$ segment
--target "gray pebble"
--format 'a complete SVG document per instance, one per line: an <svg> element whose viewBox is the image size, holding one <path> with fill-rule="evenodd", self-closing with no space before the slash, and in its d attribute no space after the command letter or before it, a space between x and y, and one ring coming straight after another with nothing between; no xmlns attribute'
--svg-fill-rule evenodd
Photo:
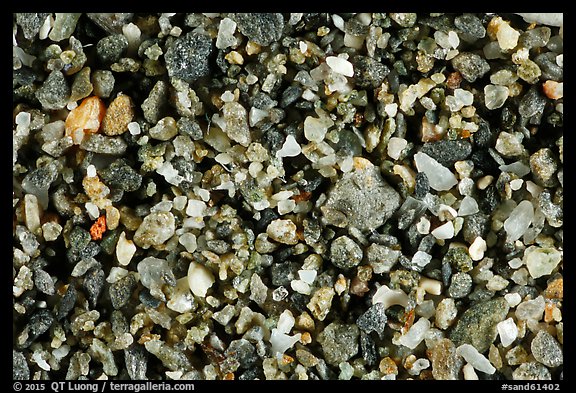
<svg viewBox="0 0 576 393"><path fill-rule="evenodd" d="M112 331L114 335L118 336L124 333L129 332L129 327L127 319L122 312L118 310L114 310L111 314L110 320L112 327Z"/></svg>
<svg viewBox="0 0 576 393"><path fill-rule="evenodd" d="M544 330L540 330L532 341L531 346L532 354L537 361L548 367L557 367L563 364L563 352L561 346L551 334Z"/></svg>
<svg viewBox="0 0 576 393"><path fill-rule="evenodd" d="M93 87L93 93L101 98L106 98L110 97L115 85L115 80L114 75L111 71L107 70L95 70L91 76L91 80Z"/></svg>
<svg viewBox="0 0 576 393"><path fill-rule="evenodd" d="M243 338L231 341L228 347L224 353L224 356L228 359L236 359L239 369L248 369L254 365L258 359L255 346L250 342ZM237 370L232 370L228 372L233 372Z"/></svg>
<svg viewBox="0 0 576 393"><path fill-rule="evenodd" d="M36 92L36 97L40 102L44 109L49 110L58 110L65 107L69 100L71 92L70 88L62 72L58 70L55 70L51 72L42 85Z"/></svg>
<svg viewBox="0 0 576 393"><path fill-rule="evenodd" d="M289 106L299 99L302 94L303 90L300 86L292 85L285 89L283 93L282 94L279 105L281 108L285 108Z"/></svg>
<svg viewBox="0 0 576 393"><path fill-rule="evenodd" d="M484 287L478 286L477 285L469 295L468 294L467 300L472 304L488 301L494 297L494 291L492 291Z"/></svg>
<svg viewBox="0 0 576 393"><path fill-rule="evenodd" d="M261 372L258 368L254 367L243 372L239 375L238 380L244 380L251 381L259 379L265 379L261 376Z"/></svg>
<svg viewBox="0 0 576 393"><path fill-rule="evenodd" d="M541 26L531 29L524 31L519 38L518 44L528 49L539 48L545 47L550 39L551 35L551 29L546 26Z"/></svg>
<svg viewBox="0 0 576 393"><path fill-rule="evenodd" d="M344 32L351 35L360 36L368 34L368 27L357 18L352 15L346 19L344 23ZM403 19L401 15L409 15L407 14L396 14L399 15L399 20Z"/></svg>
<svg viewBox="0 0 576 393"><path fill-rule="evenodd" d="M105 280L105 274L103 270L97 266L93 268L89 269L85 276L84 275L83 287L91 306L91 307L95 307L99 297L103 289L104 284Z"/></svg>
<svg viewBox="0 0 576 393"><path fill-rule="evenodd" d="M166 82L159 80L154 86L150 92L148 96L143 102L141 106L145 120L152 124L155 124L159 121L168 101L168 86Z"/></svg>
<svg viewBox="0 0 576 393"><path fill-rule="evenodd" d="M73 284L69 284L63 297L61 298L59 303L58 303L56 315L57 320L60 320L68 315L69 312L73 309L76 302L77 296L77 290Z"/></svg>
<svg viewBox="0 0 576 393"><path fill-rule="evenodd" d="M273 42L278 41L281 37L284 26L284 19L282 13L237 13L230 16L237 24L237 27L240 32L250 40L262 46L268 46Z"/></svg>
<svg viewBox="0 0 576 393"><path fill-rule="evenodd" d="M474 241L476 237L480 237L484 238L488 233L490 220L489 216L483 213L479 212L479 213L464 217L464 222L462 231L465 241L470 244Z"/></svg>
<svg viewBox="0 0 576 393"><path fill-rule="evenodd" d="M23 189L28 193L36 195L43 192L47 192L51 185L56 179L58 176L58 166L56 162L52 162L47 165L38 168L33 170L26 175L22 181L21 185Z"/></svg>
<svg viewBox="0 0 576 393"><path fill-rule="evenodd" d="M542 73L541 78L545 80L563 81L563 68L559 66L556 62L556 58L557 54L552 52L545 52L540 54L534 58L534 62L540 67Z"/></svg>
<svg viewBox="0 0 576 393"><path fill-rule="evenodd" d="M539 124L539 120L543 113L546 102L546 98L539 92L539 88L533 85L522 97L519 103L518 111L521 116L526 119L537 118Z"/></svg>
<svg viewBox="0 0 576 393"><path fill-rule="evenodd" d="M88 96L93 90L93 86L91 82L90 76L91 70L89 67L85 67L75 75L73 83L72 82L70 101L77 101L82 99Z"/></svg>
<svg viewBox="0 0 576 393"><path fill-rule="evenodd" d="M331 244L330 253L330 260L332 264L341 269L347 270L360 264L363 256L363 252L359 245L347 236L341 236L333 241Z"/></svg>
<svg viewBox="0 0 576 393"><path fill-rule="evenodd" d="M338 137L339 139L336 145L339 154L346 156L351 156L353 157L362 155L362 146L360 141L357 135L353 132L349 130L341 130Z"/></svg>
<svg viewBox="0 0 576 393"><path fill-rule="evenodd" d="M17 24L22 30L25 38L29 40L33 39L38 33L42 25L50 13L15 13L16 21Z"/></svg>
<svg viewBox="0 0 576 393"><path fill-rule="evenodd" d="M114 283L109 286L109 294L111 302L113 307L117 310L121 308L127 304L131 297L134 289L137 283L136 280L132 274L130 274Z"/></svg>
<svg viewBox="0 0 576 393"><path fill-rule="evenodd" d="M427 234L429 235L426 235L422 238L418 247L418 251L421 251L430 254L432 253L432 249L436 243L436 238L431 234Z"/></svg>
<svg viewBox="0 0 576 393"><path fill-rule="evenodd" d="M36 269L34 272L34 283L38 290L47 295L54 295L55 291L54 283L50 274L45 271L41 269Z"/></svg>
<svg viewBox="0 0 576 393"><path fill-rule="evenodd" d="M366 365L373 366L377 364L379 359L376 344L373 338L368 334L362 331L360 333L360 350L362 357L364 360Z"/></svg>
<svg viewBox="0 0 576 393"><path fill-rule="evenodd" d="M361 230L368 230L375 229L384 224L400 205L400 196L397 191L388 184L382 177L377 167L371 167L361 170L356 170L344 174L329 191L327 201L321 208L324 218L328 224L340 227L353 226ZM373 214L376 210L380 214Z"/></svg>
<svg viewBox="0 0 576 393"><path fill-rule="evenodd" d="M208 36L203 34L190 32L184 36L177 38L168 49L164 57L165 58L166 66L169 76L181 79L186 82L191 83L200 78L210 74L209 57L213 49L212 39Z"/></svg>
<svg viewBox="0 0 576 393"><path fill-rule="evenodd" d="M272 128L266 132L263 136L261 144L268 149L270 156L274 156L278 150L280 150L285 140L285 135L275 128Z"/></svg>
<svg viewBox="0 0 576 393"><path fill-rule="evenodd" d="M455 27L466 37L469 37L471 41L482 38L486 35L486 30L483 25L480 19L472 14L464 14L455 17L454 22Z"/></svg>
<svg viewBox="0 0 576 393"><path fill-rule="evenodd" d="M231 249L231 245L227 242L225 240L217 239L213 239L215 240L210 240L206 241L206 248L211 251L217 254L222 255L230 251Z"/></svg>
<svg viewBox="0 0 576 393"><path fill-rule="evenodd" d="M390 69L385 65L367 56L356 55L352 60L354 67L354 76L357 86L364 88L375 88L379 87L390 72Z"/></svg>
<svg viewBox="0 0 576 393"><path fill-rule="evenodd" d="M451 280L450 285L448 289L448 294L451 298L458 299L466 297L471 291L473 283L472 278L468 273L459 272L451 276Z"/></svg>
<svg viewBox="0 0 576 393"><path fill-rule="evenodd" d="M177 121L177 127L180 133L190 136L194 141L199 140L203 138L203 133L198 122L194 118L190 117L180 117Z"/></svg>
<svg viewBox="0 0 576 393"><path fill-rule="evenodd" d="M137 172L123 160L116 160L107 167L99 171L99 174L104 182L110 187L114 187L127 192L135 191L140 188L142 181L142 175Z"/></svg>
<svg viewBox="0 0 576 393"><path fill-rule="evenodd" d="M321 229L320 225L317 220L311 219L303 220L304 239L307 245L313 245L317 243L321 238Z"/></svg>
<svg viewBox="0 0 576 393"><path fill-rule="evenodd" d="M424 172L418 172L416 175L415 179L416 183L415 187L414 196L415 198L420 199L424 198L429 191L430 190L430 186L428 178Z"/></svg>
<svg viewBox="0 0 576 393"><path fill-rule="evenodd" d="M175 157L172 161L173 168L177 170L179 175L182 176L182 181L179 186L183 189L187 189L187 187L192 187L192 184L197 183L197 181L201 175L201 172L195 171L196 165L193 160L186 159L183 157Z"/></svg>
<svg viewBox="0 0 576 393"><path fill-rule="evenodd" d="M373 305L357 319L356 323L361 330L366 333L375 332L381 337L383 337L384 331L387 321L387 317L385 313L386 307L381 303L377 303Z"/></svg>
<svg viewBox="0 0 576 393"><path fill-rule="evenodd" d="M13 71L13 80L15 84L22 86L26 86L31 87L34 82L39 79L38 73L27 67L23 67Z"/></svg>
<svg viewBox="0 0 576 393"><path fill-rule="evenodd" d="M13 380L30 380L30 372L26 358L22 352L17 351L13 349Z"/></svg>
<svg viewBox="0 0 576 393"><path fill-rule="evenodd" d="M563 53L563 37L559 35L555 35L550 38L550 39L546 46L546 48L555 53Z"/></svg>
<svg viewBox="0 0 576 393"><path fill-rule="evenodd" d="M357 354L359 349L358 341L359 341L360 330L356 325L350 324L345 324L338 322L331 322L318 336L318 341L321 345L326 362L331 365L336 366L340 363L348 360Z"/></svg>
<svg viewBox="0 0 576 393"><path fill-rule="evenodd" d="M486 352L496 338L498 333L496 327L497 324L505 319L510 307L503 297L498 297L488 301L475 304L464 312L460 317L456 325L450 334L450 339L454 342L457 347L465 343L471 344L481 353Z"/></svg>
<svg viewBox="0 0 576 393"><path fill-rule="evenodd" d="M270 95L264 92L261 91L256 93L252 99L252 106L263 110L269 110L277 106L278 102L270 97Z"/></svg>
<svg viewBox="0 0 576 393"><path fill-rule="evenodd" d="M47 309L38 309L30 318L28 325L32 340L36 339L39 336L47 331L52 325L54 321L54 317L51 311Z"/></svg>
<svg viewBox="0 0 576 393"><path fill-rule="evenodd" d="M472 152L472 145L468 140L462 139L457 140L440 140L440 141L424 143L422 147L421 152L425 153L446 167L451 167L455 162L467 159Z"/></svg>
<svg viewBox="0 0 576 393"><path fill-rule="evenodd" d="M462 52L459 54L450 61L455 70L459 71L463 78L469 82L473 82L485 75L490 69L488 62L477 54L468 52Z"/></svg>
<svg viewBox="0 0 576 393"><path fill-rule="evenodd" d="M97 55L100 61L105 64L111 64L119 61L125 54L128 48L128 41L124 35L120 34L106 36L99 40L96 46Z"/></svg>
<svg viewBox="0 0 576 393"><path fill-rule="evenodd" d="M374 273L380 274L383 273L388 273L397 262L401 254L401 251L393 249L384 245L381 245L376 243L372 243L371 245L366 248L366 259L368 263L372 266Z"/></svg>
<svg viewBox="0 0 576 393"><path fill-rule="evenodd" d="M512 379L525 381L526 380L551 380L551 373L545 366L537 362L533 361L531 362L527 362L522 364L515 369L512 374Z"/></svg>
<svg viewBox="0 0 576 393"><path fill-rule="evenodd" d="M472 270L473 266L473 262L466 248L462 247L454 247L447 251L443 258L443 262L449 263L456 271L465 272Z"/></svg>
<svg viewBox="0 0 576 393"><path fill-rule="evenodd" d="M272 285L277 286L290 286L290 282L298 277L297 271L301 268L298 263L292 262L283 262L281 263L274 263L271 267L271 279Z"/></svg>
<svg viewBox="0 0 576 393"><path fill-rule="evenodd" d="M89 242L85 247L81 248L77 248L73 249L71 248L67 250L66 255L70 263L75 263L83 259L94 257L100 253L101 249L100 245L94 242Z"/></svg>
<svg viewBox="0 0 576 393"><path fill-rule="evenodd" d="M438 30L447 33L453 28L453 24L450 17L446 14L435 16L426 16L419 18L419 22L426 26L432 27L434 30Z"/></svg>
<svg viewBox="0 0 576 393"><path fill-rule="evenodd" d="M81 148L87 151L96 153L100 154L117 155L121 155L125 153L127 148L127 143L120 137L111 137L99 134L91 134L90 136L82 141L80 145Z"/></svg>
<svg viewBox="0 0 576 393"><path fill-rule="evenodd" d="M74 226L69 234L70 250L79 250L85 248L91 240L91 237L89 232L83 228L79 226Z"/></svg>
<svg viewBox="0 0 576 393"><path fill-rule="evenodd" d="M132 380L146 380L147 378L146 374L147 370L148 358L148 354L146 350L140 345L135 344L129 348L124 350L124 356L125 366L128 374Z"/></svg>
<svg viewBox="0 0 576 393"><path fill-rule="evenodd" d="M482 119L481 119L479 123L479 129L475 132L471 138L476 146L484 148L488 148L492 146L494 142L495 132L492 131L488 122ZM516 120L516 116L510 110L508 107L503 107L501 117L502 128L506 129L510 129Z"/></svg>
<svg viewBox="0 0 576 393"><path fill-rule="evenodd" d="M450 281L452 274L453 270L449 262L445 261L443 261L441 265L441 276L444 286L449 287L451 281Z"/></svg>

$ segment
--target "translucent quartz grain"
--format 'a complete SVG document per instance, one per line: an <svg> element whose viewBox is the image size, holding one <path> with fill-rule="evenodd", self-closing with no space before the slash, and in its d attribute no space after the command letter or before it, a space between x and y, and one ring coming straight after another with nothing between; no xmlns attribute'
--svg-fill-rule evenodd
<svg viewBox="0 0 576 393"><path fill-rule="evenodd" d="M518 335L518 329L512 317L505 320L497 324L497 328L502 346L507 347L511 345L514 342Z"/></svg>
<svg viewBox="0 0 576 393"><path fill-rule="evenodd" d="M424 153L420 152L414 155L415 164L419 172L424 172L428 178L430 187L437 191L445 191L450 189L458 183L457 179L450 169L442 165L436 160Z"/></svg>
<svg viewBox="0 0 576 393"><path fill-rule="evenodd" d="M511 242L518 240L526 231L532 222L534 215L534 211L531 201L525 200L519 203L514 209L504 223L504 228L507 233L507 240Z"/></svg>
<svg viewBox="0 0 576 393"><path fill-rule="evenodd" d="M411 349L416 348L424 338L425 334L429 330L431 325L429 320L424 318L420 318L417 322L413 324L411 328L402 336L400 338L399 343Z"/></svg>
<svg viewBox="0 0 576 393"><path fill-rule="evenodd" d="M463 344L457 348L456 352L460 355L470 364L477 370L483 372L487 374L493 374L496 370L491 364L488 359L481 354L475 347L470 344Z"/></svg>

